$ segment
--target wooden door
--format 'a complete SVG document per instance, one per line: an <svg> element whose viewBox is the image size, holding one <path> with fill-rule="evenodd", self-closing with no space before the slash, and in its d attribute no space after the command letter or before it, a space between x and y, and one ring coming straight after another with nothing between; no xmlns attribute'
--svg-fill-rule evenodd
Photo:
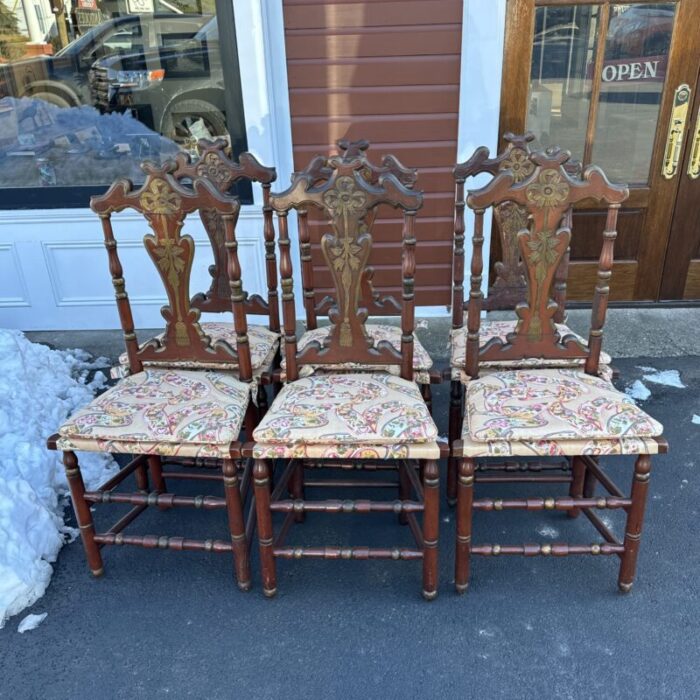
<svg viewBox="0 0 700 700"><path fill-rule="evenodd" d="M685 153L678 170L679 186L674 212L668 249L666 254L661 291L661 300L700 300L700 97L697 92L700 88L700 75L694 93L694 103L688 114L686 125Z"/></svg>
<svg viewBox="0 0 700 700"><path fill-rule="evenodd" d="M631 193L620 214L611 295L612 300L657 300L660 296L666 250L668 246L690 120L689 107L694 95L700 60L700 0L617 2L610 0L509 0L502 95L501 132L533 130L542 145L556 144L568 149L584 166L593 163L602 167L613 182L629 183ZM593 202L576 208L568 296L571 300L591 300L605 214ZM687 119L678 119L685 110ZM501 251L493 250L496 260Z"/></svg>

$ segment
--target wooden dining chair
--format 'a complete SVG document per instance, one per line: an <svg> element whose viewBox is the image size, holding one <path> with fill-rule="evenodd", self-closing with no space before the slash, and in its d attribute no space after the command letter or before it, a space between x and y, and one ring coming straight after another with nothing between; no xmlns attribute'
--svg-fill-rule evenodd
<svg viewBox="0 0 700 700"><path fill-rule="evenodd" d="M471 555L563 556L572 554L617 555L621 558L619 590L630 591L635 575L652 455L667 450L661 425L599 374L603 329L608 302L618 210L629 194L626 186L611 184L600 169L590 165L579 179L566 171L570 153L554 148L528 155L530 173L518 181L512 171L506 169L483 188L469 192L466 203L475 212L465 365L470 380L465 386L465 406L460 438L452 444L452 454L459 459L455 577L456 590L463 593L468 585ZM481 287L484 214L489 207L496 207L511 201L527 211L529 226L518 233L518 244L527 281L527 300L515 306L517 320L514 332L503 339L494 337L484 346L480 339L482 296ZM551 297L558 268L569 246L572 233L566 213L574 205L590 198L608 207L596 282L588 343L582 342L573 334L562 337L553 320L559 307ZM566 511L572 518L583 513L603 537L603 542L591 544L556 543L513 545L472 543L472 511L498 512L509 509ZM572 467L567 497L485 498L474 499L475 482L549 483L562 481L546 474L549 458L570 458ZM604 455L635 455L636 459L630 497L625 496L604 471L598 458ZM532 357L584 363L582 367L483 369L488 362ZM511 458L535 458L525 464L538 474L506 474L497 478L485 476L475 466ZM622 509L627 515L624 538L619 541L596 511ZM606 497L594 495L598 483L609 493Z"/></svg>
<svg viewBox="0 0 700 700"><path fill-rule="evenodd" d="M453 257L452 328L450 339L450 373L451 389L449 431L450 443L459 438L461 427L463 387L470 379L465 370L467 331L465 323L468 305L464 298L464 283L465 184L468 179L487 174L494 177L505 171L510 172L516 183L524 180L534 171L535 165L530 159L531 147L535 137L531 131L523 135L505 134L506 149L496 157L490 159L488 149L480 146L467 161L455 166L455 229ZM501 251L501 257L494 265L494 278L481 307L483 311L500 311L512 309L527 298L528 283L518 241L519 232L528 227L528 209L514 202L504 202L492 209L499 242L495 249ZM570 249L566 249L556 270L553 285L553 299L557 307L553 317L557 331L562 338L573 335L581 344L587 341L566 326L566 289ZM552 360L535 355L517 360L496 359L482 364L482 369L502 369L536 367L583 366L583 360L556 359ZM515 330L516 320L484 320L480 323L480 342L484 347L494 338L504 342ZM450 458L448 467L447 488L448 503L453 506L456 501L457 475L456 459ZM602 351L599 374L610 380L612 376L610 356ZM573 177L581 177L581 163L569 161L564 164L565 171ZM562 217L563 224L571 229L573 218L573 207L569 207Z"/></svg>
<svg viewBox="0 0 700 700"><path fill-rule="evenodd" d="M422 194L407 188L391 173L381 174L373 184L363 174L367 160L360 157L335 156L327 160L328 176L320 181L304 171L296 174L289 189L270 198L279 219L279 242L287 382L254 432L254 477L263 589L268 597L277 591L275 560L305 558L423 560L423 595L429 600L437 595L437 554L439 495L438 459L447 452L414 379L414 331L415 216L422 203ZM311 207L320 210L333 230L321 238L321 250L334 279L334 303L328 310L330 326L325 338L308 342L303 348L297 343L292 264L287 215L295 209L302 222ZM369 311L361 294L372 249L371 212L382 204L403 212L401 330L399 346L373 335L366 323ZM369 514L395 512L415 537L416 547L312 546L284 544L291 524L302 521L306 512ZM396 487L399 500L315 500L305 497L306 490L326 487ZM306 480L305 472L312 469L340 470L379 469L388 475L399 473L396 481ZM272 493L268 490L272 463L279 458L287 464ZM272 513L282 513L286 516L276 535L273 530ZM316 370L309 376L304 370L310 366ZM423 513L422 528L416 517ZM292 497L283 496L288 488Z"/></svg>
<svg viewBox="0 0 700 700"><path fill-rule="evenodd" d="M241 458L241 431L250 438L256 420L249 397L253 376L246 317L246 298L242 288L235 232L240 206L236 198L219 193L209 180L197 177L188 188L176 182L176 162L170 161L161 166L145 164L145 184L136 190L129 180L118 180L105 195L91 198L91 208L101 219L112 281L129 362L129 375L72 415L48 441L49 448L62 451L71 496L90 570L96 576L103 575L102 547L106 545L134 545L149 548L233 553L237 585L245 591L250 587L249 542L254 522L250 517L246 529L243 504L250 489L252 462ZM195 250L193 237L182 233L185 217L203 211L216 211L223 226L235 343L210 337L199 323L200 312L190 301L190 277ZM161 310L166 325L163 334L142 344L138 342L111 219L112 214L128 208L142 214L153 232L144 237L144 246L163 284L168 302ZM199 540L180 536L130 535L123 530L148 507L163 509L178 507L226 510L228 518L227 538ZM166 485L183 474L163 474L163 462L174 458L186 460L211 459L219 468L225 497L176 495ZM106 452L133 455L132 460L97 490L86 492L75 451ZM111 503L131 505L131 510L104 532L96 532L91 507ZM115 489L134 473L138 491L119 492ZM229 367L238 366L237 377L231 371L196 369L192 367Z"/></svg>
<svg viewBox="0 0 700 700"><path fill-rule="evenodd" d="M298 210L300 260L306 328L299 341L299 351L314 342L324 343L331 328L327 325L319 325L319 318L326 318L337 302L334 294L325 294L321 299L315 284L311 234L309 216L318 218L319 213L302 209ZM376 186L382 176L391 174L408 189L414 188L417 179L417 170L404 167L394 155L385 155L379 165L372 163L366 154L371 144L365 140L351 141L342 139L337 142L338 158L347 163L362 161L362 166L358 172L370 184ZM361 306L366 309L370 317L397 316L401 314L401 306L392 295L379 292L373 286L374 270L370 262L365 268L360 284L359 292ZM428 406L432 404L431 384L442 382L441 373L434 369L432 359L418 338L414 334L414 379L419 385ZM310 183L319 186L333 176L334 170L326 156L314 157L304 170L294 174L294 178L304 178ZM401 343L401 329L397 326L374 321L366 324L367 331L376 342L387 341L399 350ZM372 230L378 211L378 207L367 211L360 225L365 230ZM345 363L331 369L354 369L360 371L375 371L383 368L376 365L367 366L360 364L349 365ZM315 372L315 367L309 365L301 368L302 376L307 376ZM281 378L284 379L285 360L283 356ZM398 374L399 370L397 365L391 370Z"/></svg>
<svg viewBox="0 0 700 700"><path fill-rule="evenodd" d="M237 163L227 155L230 148L226 140L219 139L214 141L201 140L198 145L199 157L193 160L187 153L180 153L175 159L177 166L172 176L184 186L198 178L207 179L219 192L226 193L242 181L256 182L261 184L263 203L263 220L262 241L264 245L267 289L267 298L243 292L245 314L268 317L268 325L248 324L248 337L254 378L258 383L257 401L264 410L268 400L260 383L267 382L278 358L280 326L277 270L273 216L269 203L271 185L276 179L276 168L262 166L251 153L241 153ZM190 302L191 307L207 313L230 314L231 307L224 225L220 212L213 208L203 208L199 214L210 242L214 262L208 268L212 280L208 290L194 295ZM231 323L223 320L203 322L199 326L214 341L222 340L234 347L236 341L235 330ZM176 364L181 368L238 370L229 360L222 363L207 360ZM129 362L127 354L123 353L119 359L120 369L118 376L127 375ZM156 366L169 366L170 360L155 359L145 364Z"/></svg>

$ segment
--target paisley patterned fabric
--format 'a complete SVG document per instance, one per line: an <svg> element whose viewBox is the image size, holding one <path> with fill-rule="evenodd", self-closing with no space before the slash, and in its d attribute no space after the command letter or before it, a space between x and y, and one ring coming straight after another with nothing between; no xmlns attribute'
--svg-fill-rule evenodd
<svg viewBox="0 0 700 700"><path fill-rule="evenodd" d="M586 361L582 359L555 359L525 358L521 360L507 360L499 362L480 362L480 368L487 369L562 367L582 367ZM466 360L466 349L467 331L465 318L465 327L451 330L451 377L453 381L461 381L466 384L471 379L464 371ZM497 338L505 342L508 334L514 333L517 320L509 321L483 321L480 325L480 347L484 346L493 338ZM609 381L612 377L612 371L609 366L612 360L609 354L601 351L600 360L599 376ZM575 333L566 324L555 324L560 337L570 335L587 346L587 341L581 336Z"/></svg>
<svg viewBox="0 0 700 700"><path fill-rule="evenodd" d="M249 387L235 378L231 373L157 369L150 369L126 378L98 397L87 406L75 412L59 430L58 448L119 453L223 457L228 456L230 444L238 439L249 400Z"/></svg>
<svg viewBox="0 0 700 700"><path fill-rule="evenodd" d="M437 441L426 443L408 443L389 445L381 445L333 444L325 445L305 444L285 445L256 443L253 450L253 457L263 459L289 458L300 459L416 459L440 459L440 447Z"/></svg>
<svg viewBox="0 0 700 700"><path fill-rule="evenodd" d="M254 379L259 379L260 375L271 368L279 343L279 335L264 326L256 325L248 325L248 335ZM144 363L146 367L169 367L183 369L206 369L237 370L237 363L224 363L218 362L206 363L191 361L170 361L151 361ZM236 333L232 323L212 322L206 322L201 324L202 331L211 338L212 342L223 340L229 343L232 347L236 348ZM128 357L125 351L119 358L119 365L111 370L111 377L117 379L129 376ZM163 338L162 334L156 338Z"/></svg>
<svg viewBox="0 0 700 700"><path fill-rule="evenodd" d="M657 443L648 439L662 435L663 426L640 409L631 398L619 392L605 380L574 369L546 369L494 372L469 383L466 389L466 413L462 434L463 439L472 449L488 454L510 455L539 454L624 454L646 452ZM586 452L560 452L574 449ZM473 443L483 443L480 448Z"/></svg>
<svg viewBox="0 0 700 700"><path fill-rule="evenodd" d="M623 455L658 454L659 445L653 438L624 438L616 440L576 440L504 441L478 442L463 436L462 449L454 452L455 456L476 457L576 456L581 455L599 456L612 455Z"/></svg>
<svg viewBox="0 0 700 700"><path fill-rule="evenodd" d="M257 452L268 450L276 456L297 454L307 456L310 446L319 446L318 455L338 457L351 451L357 452L378 450L385 455L408 456L408 445L432 445L424 450L434 454L438 432L416 385L387 373L359 374L315 375L285 385L252 435L256 443L262 443Z"/></svg>
<svg viewBox="0 0 700 700"><path fill-rule="evenodd" d="M327 371L337 371L358 370L372 372L388 372L397 376L400 375L400 367L396 365L366 365L349 362L337 365L306 365L300 368L300 377L311 376L316 370ZM429 371L433 365L433 361L414 333L414 348L413 355L414 381L420 384L430 384L430 376ZM374 341L375 345L381 341L387 341L395 348L400 351L401 347L401 328L386 324L366 324L367 333ZM299 340L297 348L298 353L312 342L317 341L322 345L330 332L330 325L304 332ZM284 372L286 363L284 356L280 364L283 371L282 382L286 379Z"/></svg>

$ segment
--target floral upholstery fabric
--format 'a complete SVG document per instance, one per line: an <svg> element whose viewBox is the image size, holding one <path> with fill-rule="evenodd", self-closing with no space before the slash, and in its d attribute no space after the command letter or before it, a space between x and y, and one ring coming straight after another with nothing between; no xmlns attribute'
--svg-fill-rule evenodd
<svg viewBox="0 0 700 700"><path fill-rule="evenodd" d="M249 325L248 330L248 335L254 379L258 379L261 373L271 368L279 343L279 335L264 326L256 325ZM238 366L236 362L228 363L215 362L207 363L192 361L174 361L170 360L161 362L157 361L149 361L143 364L147 367L169 367L183 369L201 369L236 370ZM211 338L212 342L223 340L227 342L234 348L236 347L236 332L232 323L212 322L206 322L201 324L202 331ZM127 352L120 354L118 367L113 368L111 374L113 378L121 378L129 375ZM162 334L156 338L163 338Z"/></svg>
<svg viewBox="0 0 700 700"><path fill-rule="evenodd" d="M360 370L371 372L388 372L398 376L401 368L397 365L366 365L354 363L345 363L337 365L306 365L300 368L300 377L310 376L316 371ZM414 369L414 381L420 384L430 384L430 376L429 371L433 365L433 361L414 333L413 365ZM366 324L366 330L376 345L379 341L387 341L395 348L400 351L401 347L401 328L386 324ZM299 340L297 349L299 353L312 342L317 341L322 345L330 332L330 325L304 332ZM283 356L281 367L284 373L286 362Z"/></svg>
<svg viewBox="0 0 700 700"><path fill-rule="evenodd" d="M58 449L101 451L120 453L172 455L203 457L228 457L230 443L238 439L249 400L249 387L235 378L231 373L159 369L154 368L128 377L73 414L59 429Z"/></svg>
<svg viewBox="0 0 700 700"><path fill-rule="evenodd" d="M461 450L455 450L455 456L474 457L493 457L564 456L591 455L589 456L657 454L659 450L659 444L652 438L625 438L614 440L552 440L530 441L510 441L506 440L485 442L475 441L463 436Z"/></svg>
<svg viewBox="0 0 700 700"><path fill-rule="evenodd" d="M663 426L640 409L631 398L621 393L603 379L588 375L581 370L563 369L495 371L469 383L466 388L466 412L462 434L466 449L487 454L512 455L535 454L618 454L648 452L657 442L649 439L662 435Z"/></svg>
<svg viewBox="0 0 700 700"><path fill-rule="evenodd" d="M307 444L285 445L256 443L253 450L253 457L260 459L274 459L278 458L293 459L403 459L440 459L440 446L438 442L427 442L425 443L406 443L389 445L323 444Z"/></svg>
<svg viewBox="0 0 700 700"><path fill-rule="evenodd" d="M525 358L521 360L512 360L480 362L480 368L487 369L494 369L542 367L582 367L586 361L582 359L555 359ZM465 374L467 329L465 320L465 326L451 331L451 358L452 380L467 382L471 379ZM505 342L508 334L515 332L516 320L510 321L483 321L480 325L480 347L484 346L493 338L498 338ZM609 366L612 360L609 354L601 351L600 358L600 376L609 381L613 377ZM564 324L555 324L560 337L570 335L587 346L587 341Z"/></svg>
<svg viewBox="0 0 700 700"><path fill-rule="evenodd" d="M414 445L424 445L412 451L411 456L417 452L440 455L436 443L438 432L417 386L413 383L387 373L358 374L316 375L300 379L285 386L276 398L253 434L258 456L311 456L338 457L349 454L406 457Z"/></svg>

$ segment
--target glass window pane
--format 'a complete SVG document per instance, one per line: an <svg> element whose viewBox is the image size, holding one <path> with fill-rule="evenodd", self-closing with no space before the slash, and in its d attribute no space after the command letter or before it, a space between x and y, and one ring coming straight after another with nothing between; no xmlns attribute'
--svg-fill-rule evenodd
<svg viewBox="0 0 700 700"><path fill-rule="evenodd" d="M537 7L536 12L527 121L527 128L535 133L540 145L558 145L571 151L575 159L583 159L592 82L591 66L594 62L599 19L599 7L581 5L550 7Z"/></svg>
<svg viewBox="0 0 700 700"><path fill-rule="evenodd" d="M650 4L620 4L612 6L603 67L600 100L591 161L602 167L611 179L638 184L647 182L666 72L674 22L676 5L670 2Z"/></svg>
<svg viewBox="0 0 700 700"><path fill-rule="evenodd" d="M238 150L246 137L243 113L226 115L226 95L214 0L73 0L65 14L37 17L34 0L19 0L10 7L0 3L3 40L0 44L0 133L0 199L11 200L8 188L35 188L34 206L87 206L90 195L122 176L140 182L144 178L138 164L146 159L161 162L183 150L194 151L197 139L231 136ZM242 104L238 65L226 69L226 89L239 96L227 104Z"/></svg>

